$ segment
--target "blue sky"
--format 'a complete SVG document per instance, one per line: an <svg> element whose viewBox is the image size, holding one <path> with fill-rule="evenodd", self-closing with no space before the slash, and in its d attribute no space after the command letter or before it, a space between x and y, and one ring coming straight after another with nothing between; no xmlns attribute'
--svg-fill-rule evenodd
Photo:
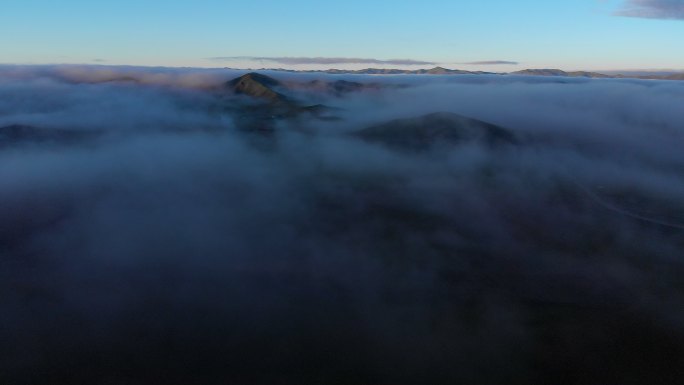
<svg viewBox="0 0 684 385"><path fill-rule="evenodd" d="M383 1L259 0L242 1L220 0L101 0L3 0L0 12L0 63L84 63L215 67L254 66L304 68L393 67L406 65L387 63L357 63L321 64L311 60L302 60L303 65L263 60L271 57L298 58L327 57L378 59L409 59L439 64L452 68L499 70L546 67L567 69L684 69L684 0L462 0ZM465 64L484 61L511 61L520 64ZM263 58L256 62L247 57Z"/></svg>

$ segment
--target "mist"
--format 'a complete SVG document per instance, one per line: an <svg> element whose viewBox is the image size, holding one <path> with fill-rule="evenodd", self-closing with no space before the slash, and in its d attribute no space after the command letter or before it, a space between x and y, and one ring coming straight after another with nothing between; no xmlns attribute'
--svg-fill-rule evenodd
<svg viewBox="0 0 684 385"><path fill-rule="evenodd" d="M377 85L373 90L337 95L293 91L295 98L334 107L339 119L283 121L270 133L244 132L223 106L234 98L220 94L221 85L244 71L95 66L0 66L0 126L25 125L48 131L72 130L85 139L14 142L0 134L0 382L10 384L417 384L531 384L618 384L673 383L684 375L684 111L684 84L679 82L614 79L543 78L506 75L383 76L265 73L285 83L344 80ZM427 151L403 151L359 139L354 133L371 125L437 112L451 112L504 127L517 137L517 144L494 149L475 143L437 145Z"/></svg>

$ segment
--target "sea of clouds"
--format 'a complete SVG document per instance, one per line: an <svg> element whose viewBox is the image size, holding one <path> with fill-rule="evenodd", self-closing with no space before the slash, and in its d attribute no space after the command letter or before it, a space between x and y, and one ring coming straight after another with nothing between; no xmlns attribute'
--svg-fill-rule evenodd
<svg viewBox="0 0 684 385"><path fill-rule="evenodd" d="M94 66L0 66L0 127L18 124L40 128L95 133L82 142L13 143L0 137L0 382L8 384L447 384L619 384L672 383L684 373L684 82L617 79L582 79L486 75L442 76L352 76L266 72L284 83L342 79L383 86L344 97L300 95L336 108L341 121L301 120L280 125L273 134L257 134L240 131L222 107L233 99L220 96L221 85L244 71ZM505 127L519 137L519 145L496 149L472 144L436 147L434 151L404 152L361 141L353 133L370 125L440 111L452 112Z"/></svg>

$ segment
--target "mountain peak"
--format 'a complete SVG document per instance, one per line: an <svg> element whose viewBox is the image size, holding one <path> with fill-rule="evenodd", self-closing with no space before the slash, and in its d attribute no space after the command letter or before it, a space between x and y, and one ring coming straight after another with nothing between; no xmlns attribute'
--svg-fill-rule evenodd
<svg viewBox="0 0 684 385"><path fill-rule="evenodd" d="M279 81L265 75L254 72L252 72L227 82L226 87L232 90L235 94L246 95L254 98L272 102L279 102L286 101L287 97L272 89L273 87L277 87L281 85Z"/></svg>
<svg viewBox="0 0 684 385"><path fill-rule="evenodd" d="M271 87L278 86L281 84L279 81L273 78L266 75L261 74L257 72L250 72L229 82L230 84L235 85L241 81L252 81L257 82L265 86Z"/></svg>

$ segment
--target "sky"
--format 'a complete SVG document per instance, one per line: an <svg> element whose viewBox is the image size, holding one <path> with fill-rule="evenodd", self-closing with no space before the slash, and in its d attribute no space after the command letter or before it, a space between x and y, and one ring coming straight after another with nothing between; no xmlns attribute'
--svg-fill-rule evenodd
<svg viewBox="0 0 684 385"><path fill-rule="evenodd" d="M507 71L528 68L558 68L567 70L684 69L684 0L462 0L384 1L350 0L334 2L314 0L261 0L239 1L215 0L101 0L3 0L0 15L0 63L25 64L60 64L64 63L190 67L275 68L311 69L316 68L422 68L440 66L473 70Z"/></svg>

